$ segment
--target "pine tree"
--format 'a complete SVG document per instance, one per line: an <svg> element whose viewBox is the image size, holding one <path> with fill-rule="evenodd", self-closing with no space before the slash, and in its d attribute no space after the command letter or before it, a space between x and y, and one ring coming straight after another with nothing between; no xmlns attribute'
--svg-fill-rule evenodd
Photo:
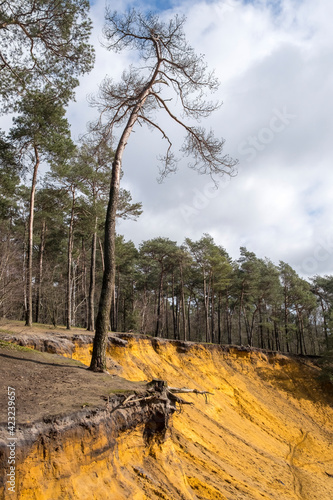
<svg viewBox="0 0 333 500"><path fill-rule="evenodd" d="M182 149L183 154L192 157L194 161L191 166L201 173L216 174L230 173L236 162L223 153L224 140L215 138L212 131L206 132L203 128L186 123L185 119L194 120L209 116L219 105L204 100L205 91L214 91L219 85L213 74L208 72L201 56L197 56L187 42L183 31L184 19L177 16L168 23L151 14L144 15L133 9L122 15L107 10L105 32L108 48L116 51L131 49L138 52L142 63L140 67L132 68L125 74L119 84L114 83L107 77L102 84L94 103L102 112L101 119L104 123L104 132L107 137L112 136L116 127L121 127L121 134L115 150L112 172L109 201L105 226L105 269L97 319L92 359L90 369L102 372L106 367L106 347L109 323L109 319L115 276L115 229L123 154L127 143L136 124L144 124L160 133L167 143L167 150L163 158L162 177L176 170L176 160L172 150L172 141L167 133L156 120L156 111L164 111L173 124L177 124L185 132L186 136ZM170 90L181 103L183 119L177 116L170 105ZM167 96L163 92L164 87L168 87ZM159 322L156 327L159 331Z"/></svg>

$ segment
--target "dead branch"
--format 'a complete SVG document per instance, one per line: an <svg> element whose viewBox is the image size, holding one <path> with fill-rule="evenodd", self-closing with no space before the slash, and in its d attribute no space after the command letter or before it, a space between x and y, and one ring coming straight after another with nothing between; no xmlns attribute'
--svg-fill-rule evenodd
<svg viewBox="0 0 333 500"><path fill-rule="evenodd" d="M213 393L206 391L200 391L196 389L181 388L177 388L169 387L168 390L169 392L174 393L187 393L204 394L208 394L213 395Z"/></svg>

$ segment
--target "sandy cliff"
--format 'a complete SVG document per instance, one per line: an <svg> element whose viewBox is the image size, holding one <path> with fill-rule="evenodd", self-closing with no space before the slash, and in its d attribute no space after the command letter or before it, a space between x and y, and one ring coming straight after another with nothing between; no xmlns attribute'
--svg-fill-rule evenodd
<svg viewBox="0 0 333 500"><path fill-rule="evenodd" d="M161 499L296 500L331 500L333 488L333 396L317 381L318 369L305 359L290 358L280 354L209 345L187 344L123 335L120 340L109 343L110 371L119 381L121 377L133 382L144 382L156 378L166 380L170 386L191 388L214 393L208 397L192 394L182 396L194 406L185 405L171 417L168 429L163 439L158 435L147 441L147 422L154 422L163 410L143 402L113 411L125 397L117 394L109 398L108 407L84 408L67 416L53 416L47 421L33 422L21 426L21 448L18 454L17 481L18 499L121 499L150 500ZM90 356L90 337L82 335L74 340L68 335L64 355L87 363ZM20 342L33 347L37 344L23 335Z"/></svg>

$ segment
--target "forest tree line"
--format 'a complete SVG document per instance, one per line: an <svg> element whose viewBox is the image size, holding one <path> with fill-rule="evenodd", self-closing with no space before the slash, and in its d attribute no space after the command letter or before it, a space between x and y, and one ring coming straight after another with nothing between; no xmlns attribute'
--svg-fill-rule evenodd
<svg viewBox="0 0 333 500"><path fill-rule="evenodd" d="M286 263L273 264L269 259L260 258L242 246L239 259L232 260L225 249L215 243L212 237L207 234L197 241L186 238L182 246L162 236L142 242L138 248L119 234L116 239L116 278L110 317L110 328L114 331L131 331L160 337L193 341L256 346L261 348L301 354L319 354L327 348L330 340L333 316L333 276L316 276L308 281L303 279ZM56 169L46 174L43 185L36 191L32 279L33 322L84 328L93 330L101 285L104 261L103 250L103 221L105 217L109 164L90 160L89 145L84 144L70 169L60 171ZM27 304L26 289L27 227L29 216L29 191L16 176L7 186L11 198L2 197L1 214L0 315L9 319L25 319ZM122 208L118 216L137 218L141 212L141 204L132 202L130 193L122 191Z"/></svg>

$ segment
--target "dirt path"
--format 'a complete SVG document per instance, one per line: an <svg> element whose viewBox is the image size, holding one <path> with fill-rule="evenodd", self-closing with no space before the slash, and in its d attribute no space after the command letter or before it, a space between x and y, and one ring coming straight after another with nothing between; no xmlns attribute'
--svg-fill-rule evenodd
<svg viewBox="0 0 333 500"><path fill-rule="evenodd" d="M59 355L36 351L14 345L6 345L1 341L0 356L0 426L7 425L7 418L8 386L14 387L16 395L16 425L28 424L57 416L73 413L83 408L104 407L108 396L116 393L136 390L141 391L145 387L144 383L130 382L115 375L100 374L88 371L86 366L79 362Z"/></svg>

